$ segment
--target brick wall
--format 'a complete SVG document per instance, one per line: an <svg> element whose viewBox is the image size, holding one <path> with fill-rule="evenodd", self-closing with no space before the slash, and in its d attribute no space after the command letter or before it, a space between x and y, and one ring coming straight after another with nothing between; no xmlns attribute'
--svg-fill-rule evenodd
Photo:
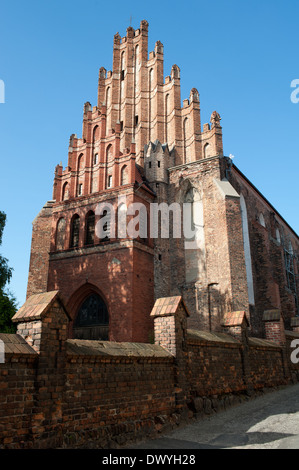
<svg viewBox="0 0 299 470"><path fill-rule="evenodd" d="M225 175L223 158L211 157L199 161L171 168L169 172L169 184L166 189L160 184L158 190L159 202L163 199L169 203L175 202L183 205L188 190L192 188L197 198L201 201L203 214L201 224L204 228L201 238L201 246L193 250L185 249L185 237L177 238L170 237L169 241L157 240L156 249L162 256L162 260L155 263L155 285L162 295L175 295L182 294L190 312L188 323L188 328L219 331L221 319L227 310L248 310L248 297L242 231L242 222L240 208L239 195L228 183L222 181Z"/></svg>
<svg viewBox="0 0 299 470"><path fill-rule="evenodd" d="M187 355L188 359L188 374L189 390L190 396L200 396L225 395L233 392L244 391L246 388L243 378L242 359L242 345L236 340L227 335L219 333L213 333L191 330L188 336L188 351Z"/></svg>
<svg viewBox="0 0 299 470"><path fill-rule="evenodd" d="M65 371L66 385L64 392L63 421L63 441L65 445L78 445L97 440L103 447L111 445L111 441L118 444L154 433L162 416L170 417L175 411L174 388L172 366L173 358L161 351L154 351L151 358L149 348L145 346L136 352L133 344L125 350L119 347L114 356L112 343L106 348L107 355L101 355L83 354L78 351L78 344L72 344L70 339L68 358Z"/></svg>
<svg viewBox="0 0 299 470"><path fill-rule="evenodd" d="M35 380L38 355L30 346L28 346L22 337L18 335L6 335L0 333L0 338L5 344L5 363L0 365L0 448L22 447L24 442L31 442L32 423L31 419L33 410L35 405Z"/></svg>
<svg viewBox="0 0 299 470"><path fill-rule="evenodd" d="M208 414L238 402L247 394L269 387L284 385L297 378L299 367L289 362L290 339L286 348L267 339L249 338L242 333L239 338L224 332L206 332L186 329L187 310L178 297L172 298L172 303L161 304L160 313L155 306L152 313L155 323L155 344L143 343L123 343L67 339L67 327L69 319L61 300L56 293L45 293L52 300L46 308L44 303L38 312L35 304L31 311L22 309L17 316L21 333L40 329L40 342L30 346L20 334L0 336L5 344L5 363L0 365L0 448L97 447L105 448L118 446L178 425L202 414ZM294 331L288 338L299 337ZM26 316L28 320L28 327L26 331ZM36 321L37 329L32 327Z"/></svg>
<svg viewBox="0 0 299 470"><path fill-rule="evenodd" d="M250 346L248 352L248 356L250 367L248 376L249 382L252 386L253 389L259 389L265 387L272 387L287 383L289 378L285 369L285 358L283 354L283 349L272 344L267 344L267 341L257 338L250 338L249 342Z"/></svg>

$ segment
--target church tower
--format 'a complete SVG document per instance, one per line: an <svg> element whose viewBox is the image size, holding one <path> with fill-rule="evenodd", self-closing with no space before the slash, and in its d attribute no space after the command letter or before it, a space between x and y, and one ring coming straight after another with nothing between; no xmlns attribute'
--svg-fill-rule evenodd
<svg viewBox="0 0 299 470"><path fill-rule="evenodd" d="M86 102L83 108L83 124L82 137L73 134L69 141L67 166L56 165L52 200L47 203L33 223L32 245L27 296L43 291L60 290L72 318L69 335L76 338L107 339L118 341L150 341L152 328L151 309L158 294L177 292L177 286L167 281L185 247L174 246L159 237L155 240L150 237L150 207L152 203L171 202L175 200L172 195L171 168L186 168L216 156L219 173L219 158L223 156L220 116L215 111L211 117L211 125L205 123L201 131L199 92L193 87L188 98L181 105L180 72L178 65L173 65L168 76L164 77L164 47L160 41L156 41L154 50L148 54L148 23L144 19L137 30L129 26L125 38L116 33L113 44L113 71L108 71L102 66L99 71L97 105ZM147 210L139 223L144 230L135 238L129 237L126 231L119 230L121 217L125 217L127 224L134 221L134 214L127 210L133 204L138 204ZM198 253L190 252L188 258L194 272L203 273L194 266L200 258ZM193 284L198 278L189 273L182 277ZM159 261L164 249L163 268Z"/></svg>

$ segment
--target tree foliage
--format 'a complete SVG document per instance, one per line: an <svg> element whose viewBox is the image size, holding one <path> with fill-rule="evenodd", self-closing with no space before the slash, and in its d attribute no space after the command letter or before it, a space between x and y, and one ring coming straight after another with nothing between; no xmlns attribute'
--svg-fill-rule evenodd
<svg viewBox="0 0 299 470"><path fill-rule="evenodd" d="M11 293L0 290L0 333L15 333L16 330L14 325L11 320L11 319L17 310L17 306L15 297Z"/></svg>
<svg viewBox="0 0 299 470"><path fill-rule="evenodd" d="M11 333L15 332L15 328L11 320L12 317L17 310L16 299L9 291L5 290L6 284L10 282L12 274L13 269L9 267L7 259L0 255L0 332L5 333ZM0 211L0 247L2 242L3 233L6 221L6 214Z"/></svg>

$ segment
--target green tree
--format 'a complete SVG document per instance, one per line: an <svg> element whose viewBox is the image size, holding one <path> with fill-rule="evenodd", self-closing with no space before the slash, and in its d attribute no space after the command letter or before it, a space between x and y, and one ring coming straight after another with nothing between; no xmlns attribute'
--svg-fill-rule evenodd
<svg viewBox="0 0 299 470"><path fill-rule="evenodd" d="M10 282L12 274L13 269L8 265L8 260L0 255L0 332L5 333L15 333L15 328L11 320L12 316L14 315L17 310L17 306L15 297L5 288L6 284ZM6 214L0 211L0 245L1 247L3 233L6 221Z"/></svg>

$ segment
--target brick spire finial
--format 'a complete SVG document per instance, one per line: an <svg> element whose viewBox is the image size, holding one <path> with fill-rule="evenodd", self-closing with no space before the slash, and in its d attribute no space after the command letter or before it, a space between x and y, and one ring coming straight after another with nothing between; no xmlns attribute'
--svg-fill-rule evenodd
<svg viewBox="0 0 299 470"><path fill-rule="evenodd" d="M168 297L157 299L150 315L154 318L155 342L163 347L173 354L175 357L179 357L184 347L187 327L187 318L189 314L185 304L181 296L177 296L173 297Z"/></svg>

